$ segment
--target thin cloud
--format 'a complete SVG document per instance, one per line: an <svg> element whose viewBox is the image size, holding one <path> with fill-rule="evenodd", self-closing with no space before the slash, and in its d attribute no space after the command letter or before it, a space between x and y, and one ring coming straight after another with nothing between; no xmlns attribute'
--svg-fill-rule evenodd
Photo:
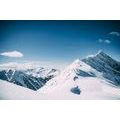
<svg viewBox="0 0 120 120"><path fill-rule="evenodd" d="M104 43L110 44L112 42L109 40L104 40Z"/></svg>
<svg viewBox="0 0 120 120"><path fill-rule="evenodd" d="M21 52L17 51L7 51L9 52L4 52L0 54L0 55L8 57L20 58L24 56Z"/></svg>
<svg viewBox="0 0 120 120"><path fill-rule="evenodd" d="M104 41L101 39L99 39L98 42L101 43Z"/></svg>
<svg viewBox="0 0 120 120"><path fill-rule="evenodd" d="M118 32L111 32L108 34L116 36L120 36L120 33Z"/></svg>
<svg viewBox="0 0 120 120"><path fill-rule="evenodd" d="M111 41L107 39L105 40L103 39L99 39L98 42L101 43L110 44L111 42Z"/></svg>

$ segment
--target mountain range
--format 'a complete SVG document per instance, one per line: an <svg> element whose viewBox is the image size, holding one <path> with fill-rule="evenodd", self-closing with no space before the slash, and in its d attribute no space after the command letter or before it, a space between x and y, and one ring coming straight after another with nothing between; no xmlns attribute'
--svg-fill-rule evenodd
<svg viewBox="0 0 120 120"><path fill-rule="evenodd" d="M80 60L80 59L75 60L73 63L68 66L63 70L60 71L56 69L39 67L34 68L18 69L18 67L11 68L8 64L7 68L3 65L0 70L0 79L23 87L31 89L38 92L42 94L47 94L51 95L56 96L60 98L67 96L71 98L71 96L82 96L83 99L90 97L90 98L94 98L102 95L104 96L108 95L108 98L111 91L112 95L117 94L119 93L114 92L112 92L116 90L120 92L120 62L115 60L105 53L101 51L99 51L96 55L92 55L88 56L85 58ZM107 89L107 93L106 92Z"/></svg>
<svg viewBox="0 0 120 120"><path fill-rule="evenodd" d="M54 69L51 69L39 67L38 68L30 69L22 70L14 68L4 69L0 70L0 79L13 83L17 85L19 85L33 90L37 90L41 88L45 83L57 75L59 71L58 71Z"/></svg>

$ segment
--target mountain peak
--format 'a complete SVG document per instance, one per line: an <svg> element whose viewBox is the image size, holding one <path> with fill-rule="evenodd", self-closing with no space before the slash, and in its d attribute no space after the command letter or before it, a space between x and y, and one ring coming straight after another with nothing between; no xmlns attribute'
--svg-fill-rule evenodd
<svg viewBox="0 0 120 120"><path fill-rule="evenodd" d="M89 55L85 58L97 57L95 56L104 55L108 55L102 51L104 50L99 50L96 54L90 55Z"/></svg>
<svg viewBox="0 0 120 120"><path fill-rule="evenodd" d="M80 63L80 59L76 59L73 63L78 64Z"/></svg>
<svg viewBox="0 0 120 120"><path fill-rule="evenodd" d="M96 55L100 54L104 54L103 50L98 50L97 54Z"/></svg>
<svg viewBox="0 0 120 120"><path fill-rule="evenodd" d="M99 51L96 55L88 57L84 59L81 60L90 66L103 74L103 77L108 79L109 81L110 82L116 85L120 85L120 62L117 61L112 58L108 55L102 51Z"/></svg>
<svg viewBox="0 0 120 120"><path fill-rule="evenodd" d="M92 69L91 67L84 62L79 59L76 59L72 64L67 67L67 71L88 71Z"/></svg>
<svg viewBox="0 0 120 120"><path fill-rule="evenodd" d="M82 67L87 65L82 61L79 59L77 59L68 67L76 69L77 68Z"/></svg>
<svg viewBox="0 0 120 120"><path fill-rule="evenodd" d="M99 50L97 54L94 56L109 56L101 50Z"/></svg>
<svg viewBox="0 0 120 120"><path fill-rule="evenodd" d="M110 59L111 57L104 52L102 51L104 50L99 50L97 53L97 54L92 55L88 55L85 59L98 58ZM83 60L82 59L82 61L83 61Z"/></svg>

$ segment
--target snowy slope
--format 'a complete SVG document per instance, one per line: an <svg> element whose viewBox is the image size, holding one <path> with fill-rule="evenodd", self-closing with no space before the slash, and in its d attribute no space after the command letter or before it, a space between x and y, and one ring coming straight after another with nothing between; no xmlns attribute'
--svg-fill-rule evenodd
<svg viewBox="0 0 120 120"><path fill-rule="evenodd" d="M105 79L103 78L101 73L92 68L88 65L78 59L69 66L58 76L54 78L48 82L47 82L45 86L39 90L40 93L44 93L50 95L48 94L52 94L57 97L55 98L64 99L100 99L119 99L120 95L119 96L120 90L120 89L113 86L107 83ZM82 75L81 73L82 70ZM84 70L84 75L83 73Z"/></svg>
<svg viewBox="0 0 120 120"><path fill-rule="evenodd" d="M40 89L40 91L46 91L47 88L51 87L50 89L54 88L52 87L58 85L59 85L66 82L67 81L71 80L73 82L72 85L74 85L79 78L92 77L97 77L95 76L102 77L102 74L97 71L96 70L92 68L88 65L78 59L76 60L70 65L63 70L59 75L48 82L46 84L43 88ZM68 83L69 85L69 82Z"/></svg>
<svg viewBox="0 0 120 120"><path fill-rule="evenodd" d="M49 97L42 94L39 94L35 91L31 90L27 88L22 87L8 82L6 81L0 80L0 99L6 99L21 100L27 100L28 98L28 100L32 99L30 100L35 99L48 99Z"/></svg>
<svg viewBox="0 0 120 120"><path fill-rule="evenodd" d="M90 56L82 60L78 59L64 69L64 70L59 73L57 70L53 69L37 68L24 70L25 76L26 74L28 79L29 78L28 76L32 76L32 78L37 78L42 77L42 78L51 77L51 79L45 83L43 87L42 87L36 91L28 90L30 89L25 88L0 80L0 95L1 99L120 99L120 88L119 84L120 78L120 62L116 61L103 52L99 52L98 54ZM7 71L7 76L11 81L11 75L14 76L16 71ZM22 74L20 74L20 73L15 76L17 77ZM27 79L24 81L28 81L29 80ZM1 73L2 77L4 76ZM34 79L31 79L35 82L37 82L33 80ZM26 84L29 85L28 83Z"/></svg>
<svg viewBox="0 0 120 120"><path fill-rule="evenodd" d="M21 100L19 99L27 100L36 99L34 100L41 99L39 100L43 99L47 100L48 99L67 99L78 99L82 100L93 99L91 100L98 99L120 99L120 89L115 88L110 86L106 84L100 83L99 79L84 79L84 77L82 81L82 78L78 85L81 86L81 91L82 91L80 95L74 94L70 92L69 88L71 88L71 82L68 84L67 82L60 87L60 86L51 93L40 93L40 91L35 91L22 87L16 85L5 81L0 80L0 99L8 99Z"/></svg>

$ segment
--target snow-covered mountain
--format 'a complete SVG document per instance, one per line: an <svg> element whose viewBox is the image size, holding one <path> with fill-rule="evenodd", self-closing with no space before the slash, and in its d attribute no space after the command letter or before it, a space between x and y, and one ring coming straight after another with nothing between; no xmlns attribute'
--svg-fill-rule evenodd
<svg viewBox="0 0 120 120"><path fill-rule="evenodd" d="M95 55L94 56L90 56L82 60L84 62L96 70L102 73L104 78L106 78L108 82L109 82L117 86L120 86L120 62L117 61L113 59L109 56L103 52L101 51L99 52Z"/></svg>
<svg viewBox="0 0 120 120"><path fill-rule="evenodd" d="M52 94L62 96L69 95L72 93L78 95L80 95L83 99L87 98L97 97L97 99L99 95L105 95L106 97L105 90L106 89L108 88L113 89L118 88L119 93L120 91L120 83L119 85L120 79L119 67L120 69L119 62L118 62L114 60L106 54L102 52L100 52L95 55L90 56L82 60L78 59L73 62L72 64L67 67L57 76L46 83L46 85L39 90L41 93ZM91 64L89 64L89 59L90 61ZM109 92L111 92L110 90Z"/></svg>
<svg viewBox="0 0 120 120"><path fill-rule="evenodd" d="M67 89L70 93L70 91L76 94L80 94L80 89L79 82L82 82L83 79L90 79L101 78L102 80L103 76L102 78L102 73L99 72L94 69L90 66L78 59L76 60L72 63L72 64L67 67L57 76L52 79L46 83L44 87L39 90L41 92L47 93L55 91L58 91L54 89L62 89L59 91L65 90L63 89ZM92 81L91 82L92 84Z"/></svg>
<svg viewBox="0 0 120 120"><path fill-rule="evenodd" d="M2 66L0 70L0 79L16 84L24 87L29 88L33 90L37 90L42 87L45 83L57 75L59 72L58 70L49 68L38 67L34 68L35 67L31 68L33 67L22 65L25 67L21 67L22 63L21 65L14 63L16 64L11 63L13 64L5 64L0 66Z"/></svg>
<svg viewBox="0 0 120 120"><path fill-rule="evenodd" d="M120 99L120 62L116 61L106 54L101 51L96 54L97 55L93 55L86 57L87 58L81 60L79 59L75 60L75 61L60 72L58 70L54 69L42 68L43 67L31 68L22 70L18 69L17 70L13 69L1 69L0 74L0 79L9 81L16 84L35 90L37 90L36 93L38 97L37 99L43 99L45 98L42 96L50 96L44 99L47 99ZM2 86L6 85L6 83L2 82ZM17 89L19 88L14 88Z"/></svg>

